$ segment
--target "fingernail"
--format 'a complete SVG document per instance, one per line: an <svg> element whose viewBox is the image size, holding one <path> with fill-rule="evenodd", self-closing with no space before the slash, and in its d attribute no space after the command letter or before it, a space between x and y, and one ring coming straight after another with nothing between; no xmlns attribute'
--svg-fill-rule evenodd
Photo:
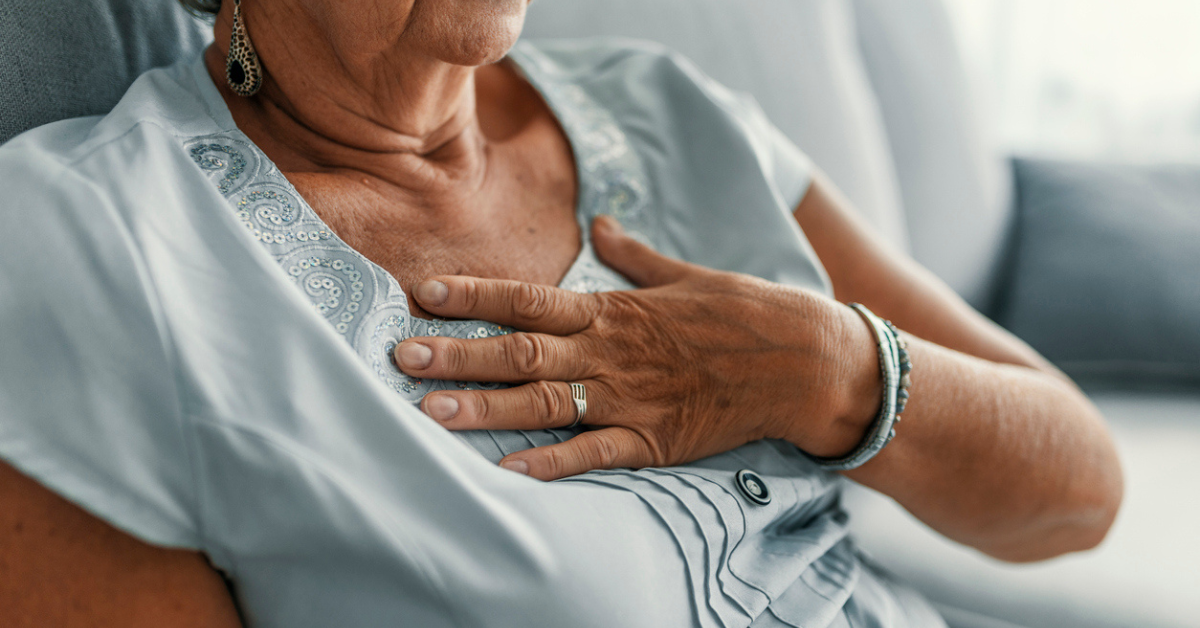
<svg viewBox="0 0 1200 628"><path fill-rule="evenodd" d="M414 289L414 295L417 300L423 304L436 306L444 304L448 297L448 287L443 282L430 280L420 283Z"/></svg>
<svg viewBox="0 0 1200 628"><path fill-rule="evenodd" d="M505 469L525 475L529 475L529 466L527 462L518 459L516 460L501 461L500 466Z"/></svg>
<svg viewBox="0 0 1200 628"><path fill-rule="evenodd" d="M446 395L437 395L429 398L425 403L426 412L431 417L439 421L446 421L455 417L459 409L459 402L453 397Z"/></svg>
<svg viewBox="0 0 1200 628"><path fill-rule="evenodd" d="M397 360L401 369L423 369L429 366L433 356L432 351L428 346L413 342L405 342L400 344L396 350L396 354Z"/></svg>

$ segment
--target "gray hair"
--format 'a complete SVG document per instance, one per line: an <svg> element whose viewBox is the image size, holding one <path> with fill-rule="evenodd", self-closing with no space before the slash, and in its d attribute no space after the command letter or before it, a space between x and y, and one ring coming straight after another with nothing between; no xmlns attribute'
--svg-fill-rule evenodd
<svg viewBox="0 0 1200 628"><path fill-rule="evenodd" d="M201 17L214 15L218 13L222 4L222 0L178 0L186 9L193 14Z"/></svg>

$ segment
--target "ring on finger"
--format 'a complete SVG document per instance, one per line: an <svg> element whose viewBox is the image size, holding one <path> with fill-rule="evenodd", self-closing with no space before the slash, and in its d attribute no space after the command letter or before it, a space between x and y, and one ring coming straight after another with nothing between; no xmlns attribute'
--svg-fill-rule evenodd
<svg viewBox="0 0 1200 628"><path fill-rule="evenodd" d="M587 412L587 408L586 389L583 384L577 383L570 383L572 401L574 402L576 410L576 414L574 422L570 425L568 429L576 429L583 421Z"/></svg>

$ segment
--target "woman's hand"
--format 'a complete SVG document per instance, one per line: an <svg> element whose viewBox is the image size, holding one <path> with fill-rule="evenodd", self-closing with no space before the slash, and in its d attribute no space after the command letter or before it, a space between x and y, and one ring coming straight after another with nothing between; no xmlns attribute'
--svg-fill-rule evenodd
<svg viewBox="0 0 1200 628"><path fill-rule="evenodd" d="M582 296L542 286L448 276L419 285L414 295L424 309L445 317L477 318L512 325L526 332L488 339L414 338L397 347L397 363L411 375L452 379L520 382L526 385L492 392L438 392L425 397L423 409L452 429L542 428L572 424L575 412L566 382L581 381L588 389L587 431L564 443L512 454L501 463L546 480L595 468L676 464L720 452L761 437L784 439L814 456L842 456L861 441L883 398L874 335L853 310L815 293L669 260L623 236L612 222L598 219L592 239L601 258L644 289ZM903 330L917 371L900 434L869 463L844 475L894 499L914 516L950 538L1006 560L1036 560L1092 547L1104 537L1116 514L1122 495L1120 465L1102 418L1083 394L1037 353L983 317L917 263L879 243L819 172L794 215L828 272L838 300L859 301Z"/></svg>
<svg viewBox="0 0 1200 628"><path fill-rule="evenodd" d="M583 295L540 285L462 277L439 277L417 285L413 295L423 309L443 317L488 320L525 331L476 341L434 337L408 339L396 349L397 365L409 375L442 379L523 383L505 390L436 392L423 399L422 410L452 430L540 429L572 425L576 414L568 382L586 385L588 409L584 423L593 429L563 443L516 453L502 460L502 466L548 481L593 469L676 465L723 452L762 438L784 439L817 456L839 456L857 445L878 409L882 392L874 339L865 323L852 310L824 296L739 274L715 271L667 258L624 235L616 221L603 216L594 223L593 241L600 258L644 290Z"/></svg>

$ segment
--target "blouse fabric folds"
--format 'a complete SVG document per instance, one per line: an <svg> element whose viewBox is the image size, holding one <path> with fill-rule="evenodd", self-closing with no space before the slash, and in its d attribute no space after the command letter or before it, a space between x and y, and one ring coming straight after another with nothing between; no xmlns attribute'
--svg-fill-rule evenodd
<svg viewBox="0 0 1200 628"><path fill-rule="evenodd" d="M820 470L789 444L763 441L680 468L594 472L546 484L498 469L493 462L511 452L572 437L571 431L448 433L413 407L431 389L490 385L412 379L397 371L389 356L397 341L416 335L486 336L512 331L484 321L428 321L412 317L398 282L336 237L260 150L237 129L200 58L144 74L109 116L55 122L0 147L0 219L10 232L0 254L0 458L109 523L152 544L201 550L230 578L249 627L490 626L668 627L941 625L928 604L864 563L847 535L847 519L838 504L841 480ZM829 294L828 278L790 214L807 189L811 166L749 100L730 94L675 55L645 43L590 41L518 45L509 58L554 109L571 141L580 175L579 221L610 213L638 237L668 255ZM582 293L631 287L598 261L587 242L561 286ZM760 506L739 493L735 472L749 468L764 478L773 500Z"/></svg>

